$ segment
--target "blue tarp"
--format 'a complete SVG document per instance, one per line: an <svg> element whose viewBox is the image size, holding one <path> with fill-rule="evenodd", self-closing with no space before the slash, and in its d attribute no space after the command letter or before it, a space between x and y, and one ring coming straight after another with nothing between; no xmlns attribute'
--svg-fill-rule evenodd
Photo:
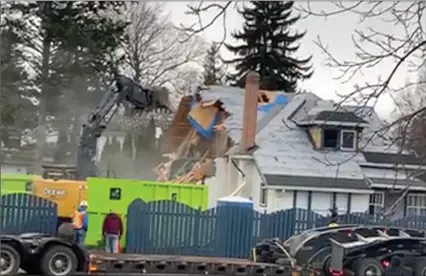
<svg viewBox="0 0 426 276"><path fill-rule="evenodd" d="M193 128L202 136L205 138L209 139L213 137L215 130L214 132L214 127L216 124L219 117L218 114L217 114L215 118L212 122L210 126L206 129L202 126L195 120L190 116L188 114L188 119Z"/></svg>
<svg viewBox="0 0 426 276"><path fill-rule="evenodd" d="M274 107L277 105L286 105L288 102L288 97L285 95L277 95L272 103L264 104L258 107L258 110L264 112L268 112Z"/></svg>

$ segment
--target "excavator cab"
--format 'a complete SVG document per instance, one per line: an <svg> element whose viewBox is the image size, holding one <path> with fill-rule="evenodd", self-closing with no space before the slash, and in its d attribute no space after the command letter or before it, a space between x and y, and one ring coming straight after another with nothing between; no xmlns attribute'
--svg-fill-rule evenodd
<svg viewBox="0 0 426 276"><path fill-rule="evenodd" d="M46 164L41 166L43 170L43 171L42 175L43 179L50 179L57 180L62 179L75 180L76 178L76 166L69 165L55 164Z"/></svg>
<svg viewBox="0 0 426 276"><path fill-rule="evenodd" d="M32 191L34 195L51 201L57 204L58 220L58 224L70 222L73 214L82 200L88 200L88 185L86 180L77 180L76 166L57 164L46 164L41 166L43 170L42 178L40 179L33 180Z"/></svg>

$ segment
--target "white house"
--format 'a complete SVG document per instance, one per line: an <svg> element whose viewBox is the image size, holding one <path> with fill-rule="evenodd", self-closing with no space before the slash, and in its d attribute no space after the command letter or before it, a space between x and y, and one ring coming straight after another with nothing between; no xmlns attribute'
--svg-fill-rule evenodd
<svg viewBox="0 0 426 276"><path fill-rule="evenodd" d="M378 116L371 107L359 108L352 106L337 107L333 102L323 100L311 93L283 94L287 99L287 104L276 105L266 111L244 108L245 96L257 102L259 97L254 97L242 89L225 87L212 87L202 94L203 99L220 98L225 104L231 115L226 123L229 135L236 144L224 158L216 158L216 176L205 181L209 186L209 198L210 206L214 206L217 198L232 194L237 194L253 199L256 209L270 212L283 209L302 208L326 215L332 207L337 207L340 213L392 211L395 216L400 217L407 214L417 214L426 210L426 184L413 176L412 171L425 169L415 154L406 152L401 153L397 147L389 145L389 141L376 132L383 126ZM255 145L246 145L247 141L255 141ZM254 137L244 137L250 134Z"/></svg>

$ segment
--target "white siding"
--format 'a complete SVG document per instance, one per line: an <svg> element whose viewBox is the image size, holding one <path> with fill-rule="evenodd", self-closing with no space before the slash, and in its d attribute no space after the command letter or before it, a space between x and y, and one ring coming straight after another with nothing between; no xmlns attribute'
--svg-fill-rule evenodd
<svg viewBox="0 0 426 276"><path fill-rule="evenodd" d="M348 194L344 193L336 193L336 200L335 204L339 214L343 214L347 213L348 201Z"/></svg>
<svg viewBox="0 0 426 276"><path fill-rule="evenodd" d="M302 191L298 191L296 194L296 208L307 209L308 209L309 203L309 192Z"/></svg>
<svg viewBox="0 0 426 276"><path fill-rule="evenodd" d="M208 187L208 209L216 206L217 199L225 196L229 194L229 188L227 184L227 158L216 158L215 162L216 164L216 172L215 176L210 178L206 179L205 183Z"/></svg>
<svg viewBox="0 0 426 276"><path fill-rule="evenodd" d="M2 175L11 174L25 174L27 173L27 169L26 166L10 165L6 164L2 164L1 167L1 173Z"/></svg>
<svg viewBox="0 0 426 276"><path fill-rule="evenodd" d="M293 208L293 205L294 191L285 191L283 190L267 189L268 197L266 208L267 212L270 213L276 211L289 209ZM303 196L299 197L301 198L303 202Z"/></svg>
<svg viewBox="0 0 426 276"><path fill-rule="evenodd" d="M311 207L312 211L325 216L329 215L330 211L330 209L332 206L333 193L317 192L312 192L312 203Z"/></svg>
<svg viewBox="0 0 426 276"><path fill-rule="evenodd" d="M369 207L369 201L370 195L368 194L352 194L351 197L351 213L358 212L362 212L362 213L367 211Z"/></svg>
<svg viewBox="0 0 426 276"><path fill-rule="evenodd" d="M216 172L215 176L210 178L205 181L209 188L209 202L208 204L209 208L215 207L218 199L222 197L229 196L245 182L244 188L240 190L239 194L237 195L253 199L255 209L261 211L264 209L260 205L261 196L260 187L262 181L259 173L253 160L247 159L234 159L234 160L238 167L246 176L242 176L233 163L227 158L218 158L215 160L216 164Z"/></svg>

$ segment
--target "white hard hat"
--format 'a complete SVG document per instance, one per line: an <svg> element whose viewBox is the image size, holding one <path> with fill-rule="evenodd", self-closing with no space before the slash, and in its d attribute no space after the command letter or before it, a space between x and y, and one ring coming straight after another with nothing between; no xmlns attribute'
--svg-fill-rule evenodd
<svg viewBox="0 0 426 276"><path fill-rule="evenodd" d="M80 202L80 206L88 207L88 202L84 200Z"/></svg>

